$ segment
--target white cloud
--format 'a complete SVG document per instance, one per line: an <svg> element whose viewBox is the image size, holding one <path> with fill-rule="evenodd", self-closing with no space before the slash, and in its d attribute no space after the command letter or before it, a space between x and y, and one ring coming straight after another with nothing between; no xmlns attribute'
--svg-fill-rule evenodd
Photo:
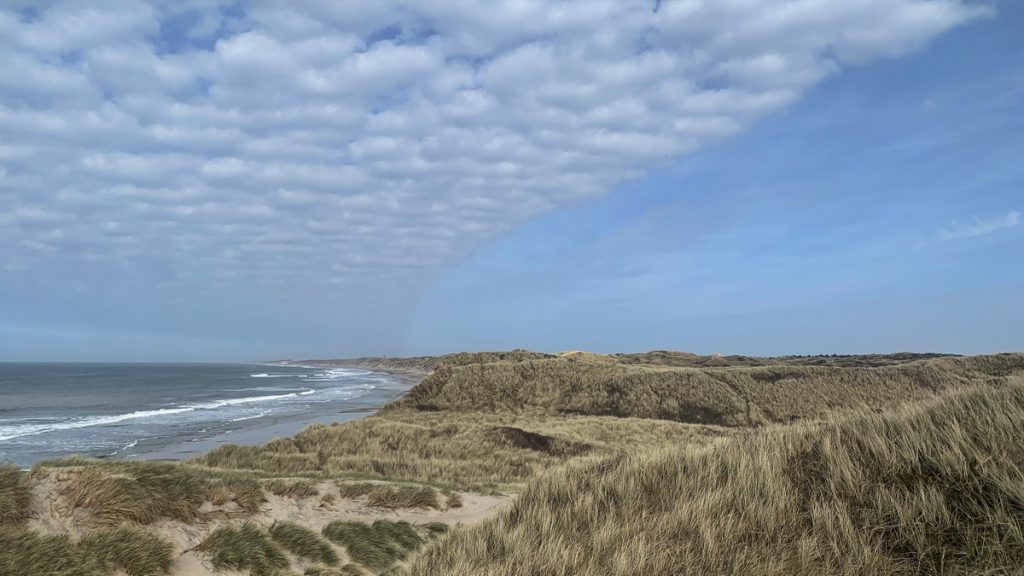
<svg viewBox="0 0 1024 576"><path fill-rule="evenodd" d="M665 161L745 129L757 119L794 101L804 90L849 64L909 53L948 29L992 12L965 0L664 0L656 12L652 1L593 0L552 4L546 0L400 0L355 4L330 1L291 3L256 0L242 12L224 3L68 1L8 2L0 16L0 206L15 207L0 218L0 259L41 277L80 258L89 261L90 275L140 275L168 260L178 267L167 277L217 285L239 282L272 289L289 284L357 286L366 278L390 278L397 286L422 286L425 272L467 255L478 243L540 212L599 195Z"/></svg>
<svg viewBox="0 0 1024 576"><path fill-rule="evenodd" d="M971 238L990 234L1002 230L1015 227L1020 223L1021 212L1011 211L1004 215L987 219L975 218L972 222L963 224L954 224L941 229L935 237L940 241L946 241Z"/></svg>

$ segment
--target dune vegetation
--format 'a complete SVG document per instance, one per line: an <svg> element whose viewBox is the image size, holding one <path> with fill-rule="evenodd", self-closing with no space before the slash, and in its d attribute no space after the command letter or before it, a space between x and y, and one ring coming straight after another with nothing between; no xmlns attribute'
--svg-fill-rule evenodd
<svg viewBox="0 0 1024 576"><path fill-rule="evenodd" d="M863 413L734 437L708 446L653 450L556 470L530 484L510 510L478 527L456 533L415 560L405 573L422 575L447 574L527 575L538 574L618 575L736 574L755 575L818 574L1017 574L1024 565L1024 464L1024 381L1013 384L973 388L879 414Z"/></svg>
<svg viewBox="0 0 1024 576"><path fill-rule="evenodd" d="M67 575L216 573L223 570L259 575L416 574L506 576L582 574L1011 574L1024 564L1024 451L1017 440L1024 431L1024 354L965 357L916 354L763 358L661 352L610 355L575 352L554 355L519 351L424 358L318 362L396 370L433 370L411 391L373 416L334 425L314 425L294 436L254 447L224 446L186 463L102 462L80 458L38 463L31 473L0 467L0 576L26 561L35 574ZM49 498L50 523L38 520L39 498ZM494 511L484 518L474 512L487 498ZM163 535L179 534L171 554Z"/></svg>
<svg viewBox="0 0 1024 576"><path fill-rule="evenodd" d="M29 508L31 504L31 487L25 474L16 467L7 465L0 465L0 527L19 525L30 516Z"/></svg>

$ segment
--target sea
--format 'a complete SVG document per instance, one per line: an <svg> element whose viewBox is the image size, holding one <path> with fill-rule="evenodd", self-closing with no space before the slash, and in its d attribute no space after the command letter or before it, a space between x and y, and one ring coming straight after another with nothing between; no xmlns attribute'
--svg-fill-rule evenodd
<svg viewBox="0 0 1024 576"><path fill-rule="evenodd" d="M187 459L224 444L260 444L280 436L292 435L310 424L343 421L367 415L402 394L413 384L408 378L362 369L240 364L186 364L0 363L0 461L26 468L38 461L76 455L114 459Z"/></svg>

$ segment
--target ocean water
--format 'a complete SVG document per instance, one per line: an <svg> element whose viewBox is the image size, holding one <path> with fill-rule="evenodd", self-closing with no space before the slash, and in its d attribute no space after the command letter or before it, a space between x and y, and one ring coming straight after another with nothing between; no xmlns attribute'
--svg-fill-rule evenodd
<svg viewBox="0 0 1024 576"><path fill-rule="evenodd" d="M189 457L224 442L259 443L285 433L295 433L308 423L350 419L370 412L405 392L410 383L389 374L355 369L290 367L236 364L52 364L0 363L0 460L26 467L37 461L77 454L106 458Z"/></svg>

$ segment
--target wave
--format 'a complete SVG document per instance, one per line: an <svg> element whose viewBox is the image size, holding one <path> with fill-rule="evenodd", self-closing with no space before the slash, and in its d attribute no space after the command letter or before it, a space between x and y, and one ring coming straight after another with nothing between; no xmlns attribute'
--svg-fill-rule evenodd
<svg viewBox="0 0 1024 576"><path fill-rule="evenodd" d="M250 378L292 378L307 379L311 381L332 381L369 376L375 373L371 371L358 369L344 368L334 368L306 374L302 373L265 373L250 374Z"/></svg>
<svg viewBox="0 0 1024 576"><path fill-rule="evenodd" d="M61 430L65 430L113 424L129 420L147 418L193 411L193 407L180 407L154 410L136 411L131 413L116 415L88 417L75 420L55 423L6 426L0 427L0 442L20 437Z"/></svg>
<svg viewBox="0 0 1024 576"><path fill-rule="evenodd" d="M311 394L316 391L305 387L301 392L291 392L284 394L269 395L219 400L215 401L188 405L189 408L198 409L215 409L227 406L233 406L237 405L278 400Z"/></svg>
<svg viewBox="0 0 1024 576"><path fill-rule="evenodd" d="M240 417L231 419L230 422L237 422L254 419L262 417L269 413L269 411L261 411L254 415Z"/></svg>
<svg viewBox="0 0 1024 576"><path fill-rule="evenodd" d="M192 412L199 410L215 410L219 408L254 403L267 402L309 395L315 393L313 389L305 388L300 391L281 394L228 399L202 403L196 403L170 408L137 411L129 413L114 415L85 417L77 419L58 422L51 422L43 424L23 424L0 426L0 441L5 441L17 438L51 432L115 424L126 421L150 418Z"/></svg>

